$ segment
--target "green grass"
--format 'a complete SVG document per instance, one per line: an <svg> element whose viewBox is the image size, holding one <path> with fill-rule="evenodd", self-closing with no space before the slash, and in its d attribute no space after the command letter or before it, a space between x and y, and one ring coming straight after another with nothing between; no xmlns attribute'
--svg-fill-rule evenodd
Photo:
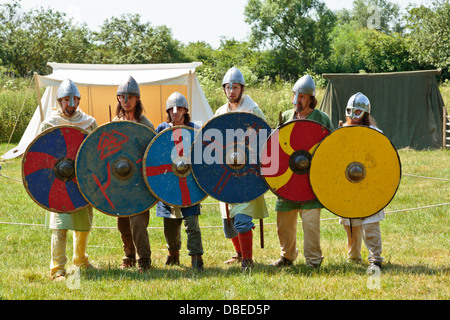
<svg viewBox="0 0 450 320"><path fill-rule="evenodd" d="M450 205L415 210L411 209L449 202L450 186L449 150L417 151L404 149L399 151L402 163L403 175L397 194L386 210L388 214L381 224L385 265L381 272L379 289L368 288L367 251L364 245L362 251L364 263L357 265L346 263L346 236L336 216L326 210L322 210L321 235L321 245L325 259L320 269L312 270L305 266L303 255L303 234L300 221L298 225L298 241L299 257L291 268L276 270L267 265L279 257L279 248L276 231L275 199L270 191L266 194L270 217L265 219L264 230L265 248L260 248L259 227L254 230L254 254L255 268L250 272L243 273L237 265L227 266L222 263L234 253L231 242L224 238L217 202L209 197L204 201L200 218L204 249L205 270L201 273L191 270L186 248L186 233L182 231L183 248L181 254L181 265L176 267L165 267L166 249L162 227L162 219L155 217L155 207L150 210L149 238L152 250L153 267L149 273L140 274L134 269L124 271L118 268L123 254L122 245L115 218L96 211L94 215L94 227L89 238L88 253L92 262L99 269L81 272L79 286L72 290L67 282L54 283L49 276L50 240L51 231L43 227L45 211L30 199L21 182L12 179L21 180L21 158L1 163L0 194L0 299L17 300L78 299L171 300L197 299L204 300L238 300L245 299L268 300L338 299L353 300L380 300L429 299L446 300L450 298L450 276L449 272L450 250ZM70 262L72 257L72 233L69 232L67 253ZM437 177L448 181L427 179L417 176ZM0 151L6 146L0 143Z"/></svg>

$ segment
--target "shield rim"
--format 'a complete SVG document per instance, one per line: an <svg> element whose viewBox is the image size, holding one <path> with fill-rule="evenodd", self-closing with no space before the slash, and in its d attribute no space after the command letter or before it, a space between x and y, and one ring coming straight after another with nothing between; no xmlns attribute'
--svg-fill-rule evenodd
<svg viewBox="0 0 450 320"><path fill-rule="evenodd" d="M83 143L87 138L89 134L86 130L74 125L60 125L51 127L43 131L37 135L27 147L25 151L22 156L22 161L21 168L22 182L25 189L28 194L34 202L44 209L50 212L61 213L73 213L84 209L90 206L90 204L87 200L85 205L72 210L63 211L59 210L55 210L44 205L37 201L28 188L28 184L26 181L24 173L24 168L25 160L30 148L34 145L35 142L43 136L55 130L60 130L64 128L68 128L77 130L81 133L86 135L82 142L78 148L77 153ZM76 184L81 195L84 197L82 193L75 174L74 178L70 181L76 180ZM76 156L75 159L71 159L75 162ZM74 170L75 168L75 164L74 162Z"/></svg>
<svg viewBox="0 0 450 320"><path fill-rule="evenodd" d="M248 112L236 111L232 111L234 112L229 112L220 115L214 116L201 126L201 128L197 130L197 132L193 140L191 147L191 156L194 149L194 144L199 133L203 132L203 130L210 122L214 121L218 118L225 116L239 114L243 114L247 115L249 114L258 118L265 123L266 123L268 128L270 128L271 132L274 130L270 127L270 126L266 120L252 113ZM226 202L221 199L219 199L208 193L198 181L196 176L193 169L192 169L192 173L196 182L203 191L205 193L212 198L218 201L229 204L237 204L249 202L254 200L257 199L262 196L269 190L268 188L263 192L259 195L249 200L248 200L241 202ZM264 181L262 175L260 175L262 180ZM257 167L260 168L260 162ZM192 160L192 155L191 158Z"/></svg>
<svg viewBox="0 0 450 320"><path fill-rule="evenodd" d="M323 127L328 130L328 134L320 141L317 144L317 146L311 155L310 166L307 173L308 175L308 182L310 174L309 174L312 162L314 152L318 147L323 140L330 135L332 131L325 125L319 122L314 120L304 119L296 119L294 120L288 121L277 127L267 139L267 140L263 147L263 152L266 148L267 144L269 140L276 132L278 130L288 125L292 125L292 123L297 122L305 122L314 123ZM316 195L314 194L316 198L314 199L303 201L298 201L287 199L280 195L275 191L273 189L269 184L266 179L264 175L262 176L270 191L279 198L284 201L296 204L306 204L314 202L318 200ZM289 167L288 171L289 170L293 171ZM311 190L312 188L311 184L310 182ZM294 172L291 173L295 174ZM297 151L299 150L294 150Z"/></svg>
<svg viewBox="0 0 450 320"><path fill-rule="evenodd" d="M169 202L159 197L153 190L149 184L145 173L144 166L142 172L146 184L149 190L157 199L165 204L170 206L174 206L182 208L188 208L196 205L200 203L206 199L209 195L201 188L193 174L192 166L190 169L191 173L193 176L195 182L200 189L205 195L201 200L192 203L188 205L176 205ZM158 137L163 135L168 131L172 131L176 129L185 129L189 130L194 131L193 139L194 141L198 129L183 125L179 125L177 126L173 126L169 128L165 129L157 134L152 140L147 147L143 159L143 163L146 169L146 163L147 157L151 147ZM193 141L191 144L191 150L192 152ZM191 152L190 152L189 157L191 156Z"/></svg>
<svg viewBox="0 0 450 320"><path fill-rule="evenodd" d="M367 126L359 125L349 125L347 126L342 126L336 129L330 133L327 137L339 130L353 127L357 127L366 128L372 130L378 134L382 135L388 141L395 152L399 165L399 180L394 192L392 196L382 208L375 212L371 214L365 216L357 217L348 217L340 215L329 209L317 196L316 192L313 187L313 183L310 181L313 192L316 196L319 201L324 207L326 209L337 216L341 218L348 219L364 219L372 216L383 210L391 203L395 196L397 192L401 182L402 174L402 169L401 160L397 150L391 140L387 136L373 128ZM322 140L314 151L314 154L318 150L321 144L326 139ZM314 156L311 162L311 168L313 164Z"/></svg>
<svg viewBox="0 0 450 320"><path fill-rule="evenodd" d="M75 162L75 176L77 177L77 181L79 181L78 177L78 173L77 166L79 156L79 152L90 136L97 131L101 130L104 127L114 123L114 124L123 122L128 123L132 123L143 127L149 130L155 134L152 139L156 136L155 130L140 123L136 122L123 120L113 121L103 124L99 126L90 133L88 137L83 141L79 148ZM107 215L119 218L123 218L130 217L142 214L149 210L154 206L155 206L159 199L157 199L146 209L140 212L127 215L115 214L108 212L97 207L86 197L80 186L79 187L80 191L82 195L89 204L97 210ZM136 172L135 174L140 174Z"/></svg>

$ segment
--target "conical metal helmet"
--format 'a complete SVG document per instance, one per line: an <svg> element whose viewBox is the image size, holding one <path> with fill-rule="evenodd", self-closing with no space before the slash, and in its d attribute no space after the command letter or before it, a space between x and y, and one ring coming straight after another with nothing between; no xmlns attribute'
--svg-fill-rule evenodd
<svg viewBox="0 0 450 320"><path fill-rule="evenodd" d="M178 92L173 92L168 98L166 102L166 111L173 107L175 112L177 107L183 107L187 109L188 109L188 103L186 98L182 94Z"/></svg>
<svg viewBox="0 0 450 320"><path fill-rule="evenodd" d="M240 70L238 68L234 67L231 67L226 73L224 77L222 82L222 86L223 86L228 83L230 84L230 88L233 84L234 83L238 83L244 86L245 86L245 82L244 77Z"/></svg>
<svg viewBox="0 0 450 320"><path fill-rule="evenodd" d="M370 113L370 100L365 95L360 92L355 93L357 94L352 95L348 101L346 109L346 116L351 118L353 119L357 119L361 118L364 114L365 112ZM356 114L357 109L358 110L362 110L360 114Z"/></svg>
<svg viewBox="0 0 450 320"><path fill-rule="evenodd" d="M57 90L57 98L58 100L65 97L70 97L69 105L70 107L74 107L75 106L74 97L77 97L81 99L81 96L79 91L77 87L73 81L69 79L65 79L59 86Z"/></svg>
<svg viewBox="0 0 450 320"><path fill-rule="evenodd" d="M135 79L131 76L129 76L129 78L121 83L118 87L117 94L117 96L122 95L126 96L125 97L125 102L128 102L128 96L130 95L138 97L140 97L140 89L138 84Z"/></svg>
<svg viewBox="0 0 450 320"><path fill-rule="evenodd" d="M298 94L302 93L303 94L307 94L311 96L315 96L316 88L314 81L311 76L307 75L305 75L298 79L294 86L292 90L295 94L295 97L292 104L296 105L298 97Z"/></svg>

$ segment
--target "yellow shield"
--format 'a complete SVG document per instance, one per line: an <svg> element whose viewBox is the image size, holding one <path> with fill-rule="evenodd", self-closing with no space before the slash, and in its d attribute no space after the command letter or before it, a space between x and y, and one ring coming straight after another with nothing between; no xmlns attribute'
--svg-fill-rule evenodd
<svg viewBox="0 0 450 320"><path fill-rule="evenodd" d="M319 145L315 151L311 162L310 173L310 182L314 193L323 206L333 213L344 218L362 218L370 216L378 212L387 206L393 198L398 188L401 177L401 164L397 151L388 138L381 133L374 129L361 126L349 126L339 128L326 137Z"/></svg>

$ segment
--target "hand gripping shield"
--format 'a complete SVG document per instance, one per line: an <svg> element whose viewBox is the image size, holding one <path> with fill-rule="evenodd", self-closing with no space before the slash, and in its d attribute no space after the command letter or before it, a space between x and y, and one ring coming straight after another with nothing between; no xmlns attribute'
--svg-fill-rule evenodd
<svg viewBox="0 0 450 320"><path fill-rule="evenodd" d="M370 216L385 208L393 198L399 185L401 177L401 164L397 151L388 138L381 133L374 129L362 126L345 126L334 131L320 143L313 155L310 172L310 180L312 188L319 201L331 212L343 218L362 218Z"/></svg>
<svg viewBox="0 0 450 320"><path fill-rule="evenodd" d="M253 114L244 112L232 112L215 117L206 123L196 134L191 152L192 170L195 179L204 192L216 199L223 202L232 204L246 202L253 200L264 194L268 189L260 173L260 151L271 131L270 126L261 118Z"/></svg>
<svg viewBox="0 0 450 320"><path fill-rule="evenodd" d="M191 148L195 134L195 129L187 126L175 126L160 132L147 147L144 157L144 179L150 191L159 199L163 202L168 205L183 207L188 207L199 203L208 196L198 185L192 174L191 167Z"/></svg>
<svg viewBox="0 0 450 320"><path fill-rule="evenodd" d="M95 208L106 214L119 217L136 215L144 212L152 207L157 201L156 197L149 191L145 183L142 172L142 161L147 146L156 135L155 131L141 124L127 121L118 121L105 124L94 130L82 144L78 153L75 164L76 174L81 193Z"/></svg>
<svg viewBox="0 0 450 320"><path fill-rule="evenodd" d="M263 150L261 172L268 186L274 194L283 199L291 202L300 203L308 203L316 200L309 181L309 173L312 156L314 150L317 146L330 132L325 126L317 122L309 120L295 120L286 123L275 130L269 138Z"/></svg>
<svg viewBox="0 0 450 320"><path fill-rule="evenodd" d="M57 126L44 131L36 137L28 147L24 154L22 161L22 176L24 187L31 198L39 205L45 209L53 212L64 213L68 213L77 211L88 206L88 204L80 192L75 175L75 159L80 146L88 135L86 131L74 126Z"/></svg>

